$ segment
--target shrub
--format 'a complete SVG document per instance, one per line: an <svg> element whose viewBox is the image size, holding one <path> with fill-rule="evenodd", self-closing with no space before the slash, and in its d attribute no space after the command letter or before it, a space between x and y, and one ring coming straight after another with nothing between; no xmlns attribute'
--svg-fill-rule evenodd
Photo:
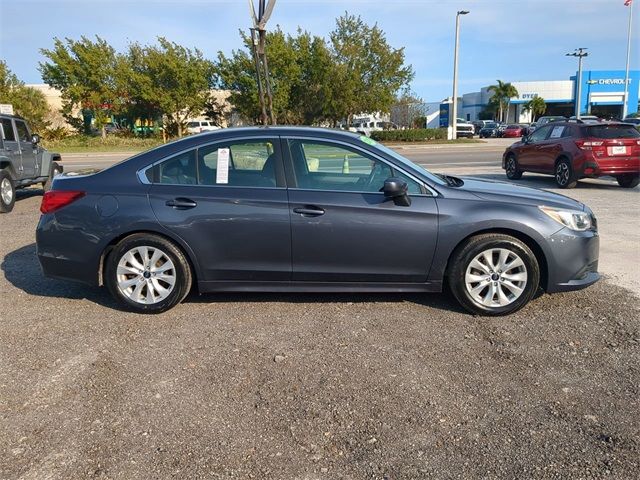
<svg viewBox="0 0 640 480"><path fill-rule="evenodd" d="M371 133L371 138L377 141L385 142L415 142L435 140L447 140L447 130L438 128L428 128L426 129L416 129L394 130L376 131Z"/></svg>

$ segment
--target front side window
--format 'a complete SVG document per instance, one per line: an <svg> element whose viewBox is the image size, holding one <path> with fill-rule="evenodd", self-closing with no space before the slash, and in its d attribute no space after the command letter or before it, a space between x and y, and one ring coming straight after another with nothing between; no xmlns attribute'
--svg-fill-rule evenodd
<svg viewBox="0 0 640 480"><path fill-rule="evenodd" d="M403 178L409 184L409 193L420 194L422 190L419 184L405 175L385 163L354 149L330 143L302 140L289 140L289 146L293 162L298 188L316 190L362 192L380 192L386 179L393 176Z"/></svg>
<svg viewBox="0 0 640 480"><path fill-rule="evenodd" d="M16 141L11 119L9 118L3 118L2 121L2 127L4 134L4 140L7 141Z"/></svg>
<svg viewBox="0 0 640 480"><path fill-rule="evenodd" d="M539 129L536 129L529 137L530 141L534 143L539 142L545 140L551 128L552 127L546 126Z"/></svg>
<svg viewBox="0 0 640 480"><path fill-rule="evenodd" d="M31 143L31 138L27 127L25 123L21 121L17 120L15 122L18 137L21 143Z"/></svg>

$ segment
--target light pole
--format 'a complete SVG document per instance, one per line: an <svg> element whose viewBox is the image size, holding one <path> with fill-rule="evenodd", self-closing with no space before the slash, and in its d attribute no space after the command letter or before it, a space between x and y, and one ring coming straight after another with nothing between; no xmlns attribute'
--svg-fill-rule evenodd
<svg viewBox="0 0 640 480"><path fill-rule="evenodd" d="M454 58L453 81L453 90L452 105L450 123L452 130L451 135L451 139L457 139L457 74L458 58L459 36L459 19L460 15L465 15L470 12L465 10L459 10L456 15L456 24L455 39Z"/></svg>
<svg viewBox="0 0 640 480"><path fill-rule="evenodd" d="M628 33L627 52L625 75L625 86L623 102L623 110L622 119L626 118L628 111L629 78L629 72L631 49L632 18L633 16L633 2L629 1L624 4L629 7Z"/></svg>
<svg viewBox="0 0 640 480"><path fill-rule="evenodd" d="M589 56L587 52L586 53L587 48L581 47L571 53L567 53L566 56L578 57L578 75L576 80L577 82L577 87L575 103L575 113L576 119L580 120L581 114L581 104L580 106L581 100L582 76L582 63L583 57Z"/></svg>

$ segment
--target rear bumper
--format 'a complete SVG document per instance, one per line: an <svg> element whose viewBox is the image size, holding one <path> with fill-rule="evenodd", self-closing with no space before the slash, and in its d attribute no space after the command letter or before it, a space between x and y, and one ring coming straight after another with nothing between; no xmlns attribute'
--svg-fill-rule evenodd
<svg viewBox="0 0 640 480"><path fill-rule="evenodd" d="M547 292L551 293L576 290L588 287L600 279L600 275L597 271L599 254L599 235L596 231L578 232L565 228L548 238L548 242L551 250L547 257L548 275Z"/></svg>
<svg viewBox="0 0 640 480"><path fill-rule="evenodd" d="M608 175L613 176L624 174L640 174L640 158L636 158L629 156L629 157L599 159L592 158L586 160L583 165L583 172L584 176L591 176L595 177Z"/></svg>

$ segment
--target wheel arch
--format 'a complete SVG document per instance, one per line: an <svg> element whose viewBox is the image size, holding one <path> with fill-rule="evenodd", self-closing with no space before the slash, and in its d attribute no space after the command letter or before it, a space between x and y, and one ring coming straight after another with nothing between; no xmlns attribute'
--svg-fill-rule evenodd
<svg viewBox="0 0 640 480"><path fill-rule="evenodd" d="M458 242L452 250L450 251L444 273L444 282L448 281L448 275L451 265L451 260L458 251L472 238L480 235L489 234L501 234L511 236L521 241L531 249L538 263L540 270L540 286L546 291L548 285L549 273L547 258L542 248L536 240L527 234L517 230L506 228L486 228L488 229L479 230L469 234Z"/></svg>
<svg viewBox="0 0 640 480"><path fill-rule="evenodd" d="M180 240L164 232L147 229L141 229L137 230L132 230L115 237L105 246L100 256L98 270L98 285L104 286L104 270L107 259L117 244L126 238L138 234L146 234L160 237L174 244L183 254L188 261L192 276L192 283L197 285L198 279L198 266L194 260L193 252Z"/></svg>

